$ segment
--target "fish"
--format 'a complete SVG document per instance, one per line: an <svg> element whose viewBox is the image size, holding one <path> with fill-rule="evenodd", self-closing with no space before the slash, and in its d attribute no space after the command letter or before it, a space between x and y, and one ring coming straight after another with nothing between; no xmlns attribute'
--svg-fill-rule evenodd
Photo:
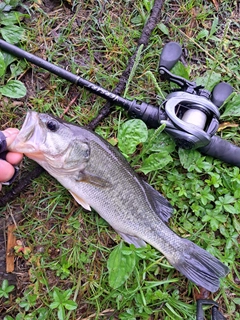
<svg viewBox="0 0 240 320"><path fill-rule="evenodd" d="M10 151L23 153L29 158L35 161L40 165L63 186L67 189L78 203L87 210L93 209L128 243L140 248L148 243L162 253L171 265L195 284L204 288L211 292L218 291L220 284L220 279L228 274L229 270L222 262L208 252L187 239L181 237L168 227L168 222L174 210L168 200L161 194L141 178L137 174L117 148L113 146L91 130L74 124L65 122L48 114L29 111L26 115L23 125L16 138L9 147Z"/></svg>

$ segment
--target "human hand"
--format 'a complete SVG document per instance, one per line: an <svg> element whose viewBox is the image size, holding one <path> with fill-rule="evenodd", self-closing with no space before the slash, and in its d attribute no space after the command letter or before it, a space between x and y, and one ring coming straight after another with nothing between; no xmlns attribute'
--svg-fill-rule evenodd
<svg viewBox="0 0 240 320"><path fill-rule="evenodd" d="M15 170L13 166L17 164L22 160L23 156L21 153L9 152L6 155L5 159L0 159L0 191L2 186L1 183L7 181L11 179L15 172ZM6 147L7 147L12 143L19 131L18 129L14 128L9 128L0 132L3 133L6 138Z"/></svg>

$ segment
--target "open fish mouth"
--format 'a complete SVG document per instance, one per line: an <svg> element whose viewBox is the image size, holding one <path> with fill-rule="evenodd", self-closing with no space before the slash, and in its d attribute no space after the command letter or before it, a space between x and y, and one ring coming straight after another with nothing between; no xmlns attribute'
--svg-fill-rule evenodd
<svg viewBox="0 0 240 320"><path fill-rule="evenodd" d="M34 127L36 126L37 118L37 114L34 112L31 111L27 112L24 122L20 131L19 134L18 138L19 138L23 141L21 142L26 142L31 139L31 138L34 133Z"/></svg>
<svg viewBox="0 0 240 320"><path fill-rule="evenodd" d="M43 135L43 133L40 126L39 125L39 120L38 113L33 111L29 111L26 115L24 122L20 131L16 138L9 147L9 150L16 152L27 153L34 153L38 151L39 151L39 143L42 139Z"/></svg>

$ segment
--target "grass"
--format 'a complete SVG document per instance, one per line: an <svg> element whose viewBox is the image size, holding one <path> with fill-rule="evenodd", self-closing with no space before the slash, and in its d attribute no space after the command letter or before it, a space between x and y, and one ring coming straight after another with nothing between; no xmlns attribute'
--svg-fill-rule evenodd
<svg viewBox="0 0 240 320"><path fill-rule="evenodd" d="M167 263L164 257L153 248L135 249L122 243L119 236L94 212L86 212L76 204L67 191L48 175L44 174L34 181L22 195L4 208L0 212L15 215L21 211L21 217L16 234L23 247L29 247L31 252L20 252L16 259L18 274L18 299L14 301L0 300L7 319L195 319L197 288ZM220 290L211 297L220 304L221 312L229 319L240 319L240 300L239 230L240 176L239 169L202 155L196 151L189 152L178 150L164 133L143 129L148 138L126 155L136 171L143 175L151 155L155 157L163 151L169 162L150 169L146 175L147 180L169 200L176 210L170 224L173 230L211 252L230 267L231 273L222 281ZM24 1L31 18L26 18L20 23L25 30L23 43L24 48L110 90L116 86L119 78L135 48L153 1L94 2L90 1L79 2L72 0L70 4L57 2ZM137 99L159 105L170 88L170 84L161 82L157 72L160 52L164 43L170 40L180 42L187 51L184 72L188 72L191 78L210 86L220 79L231 84L234 89L233 99L239 99L239 26L236 2L223 0L217 12L212 1L165 1L162 11L162 20L152 33L148 47L139 52L136 68L126 93L126 98ZM27 65L20 77L27 88L27 95L20 104L16 99L3 100L1 107L3 111L0 115L1 129L9 126L20 127L26 110L31 109L60 116L76 95L80 94L63 119L85 126L96 116L105 101L37 67ZM114 290L109 284L109 260L117 245L126 254L135 261L127 280ZM127 120L127 115L122 109L117 109L97 127L96 132L113 143L131 141L126 135L121 137L121 131ZM239 129L230 125L239 123L239 113L230 104L220 110L225 128L217 134L239 146ZM27 159L21 165L21 173L34 165Z"/></svg>

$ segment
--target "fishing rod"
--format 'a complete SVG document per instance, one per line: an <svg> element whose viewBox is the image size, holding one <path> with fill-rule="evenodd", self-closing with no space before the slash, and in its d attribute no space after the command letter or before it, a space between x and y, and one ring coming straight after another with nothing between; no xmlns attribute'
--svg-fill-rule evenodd
<svg viewBox="0 0 240 320"><path fill-rule="evenodd" d="M165 131L172 136L178 146L185 149L197 149L204 154L216 158L232 165L240 167L240 148L233 144L215 135L218 129L220 114L219 109L234 90L230 85L224 82L217 84L214 88L212 92L207 91L204 87L182 77L174 75L170 71L179 60L182 54L182 49L179 43L175 42L170 42L165 45L160 56L159 72L161 80L172 82L179 86L180 90L169 93L163 103L159 106L155 106L144 102L140 102L126 99L60 67L36 56L18 47L0 39L0 49L20 58L22 58L44 69L105 99L115 105L123 107L131 117L141 119L151 128L156 128L165 123Z"/></svg>

